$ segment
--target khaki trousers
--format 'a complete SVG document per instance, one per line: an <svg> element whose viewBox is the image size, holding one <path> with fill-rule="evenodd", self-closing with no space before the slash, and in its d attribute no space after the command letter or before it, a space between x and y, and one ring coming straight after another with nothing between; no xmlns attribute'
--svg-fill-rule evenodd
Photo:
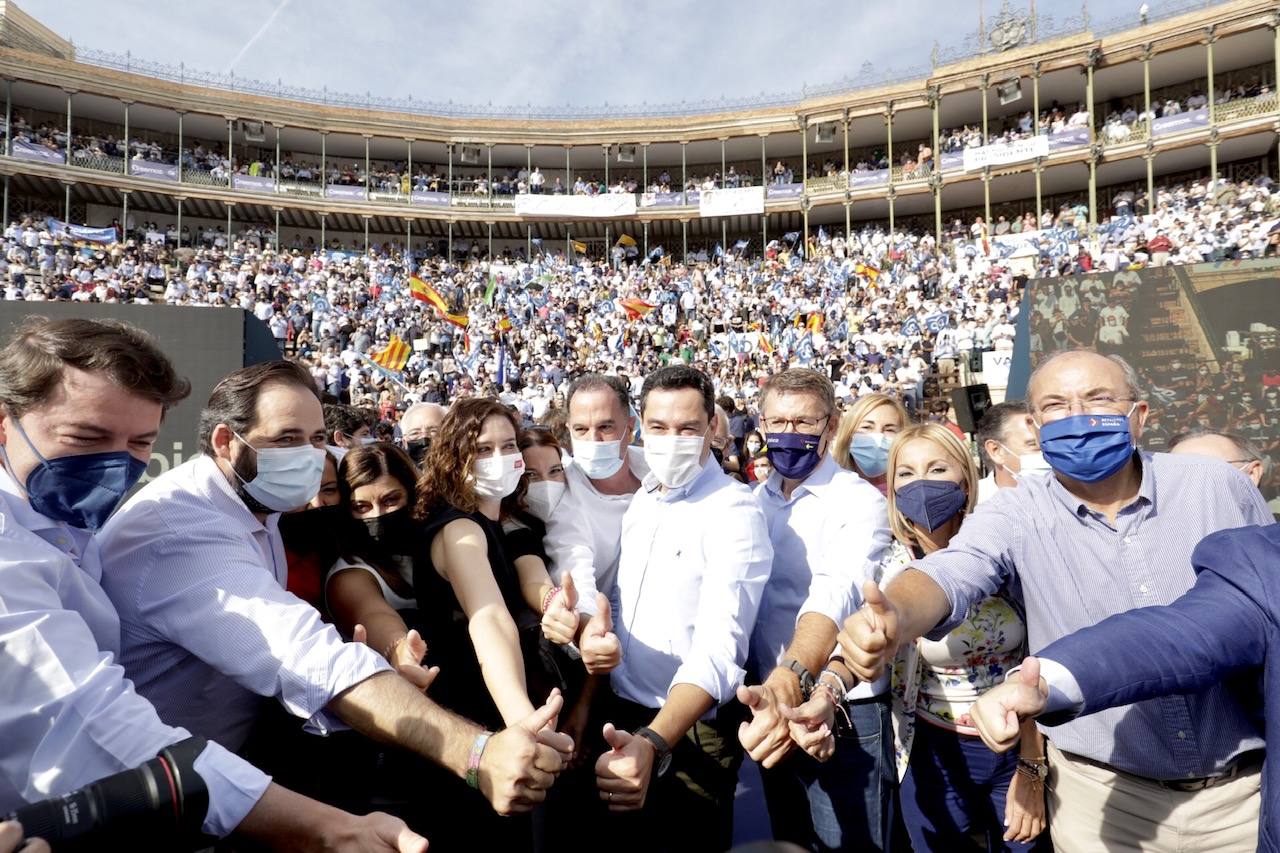
<svg viewBox="0 0 1280 853"><path fill-rule="evenodd" d="M1050 829L1055 850L1059 853L1117 853L1122 850L1154 853L1253 853L1257 847L1260 804L1261 767L1254 768L1218 785L1193 792L1174 791L1130 775L1118 773L1068 757L1050 743L1046 745L1050 769L1047 790Z"/></svg>

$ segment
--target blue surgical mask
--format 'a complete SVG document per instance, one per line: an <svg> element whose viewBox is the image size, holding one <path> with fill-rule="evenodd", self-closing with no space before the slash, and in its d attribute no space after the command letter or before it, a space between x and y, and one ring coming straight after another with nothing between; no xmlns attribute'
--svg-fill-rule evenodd
<svg viewBox="0 0 1280 853"><path fill-rule="evenodd" d="M955 517L967 505L968 497L962 485L951 481L941 480L919 479L908 483L895 491L895 503L899 512L917 527L932 532Z"/></svg>
<svg viewBox="0 0 1280 853"><path fill-rule="evenodd" d="M765 435L769 459L774 468L783 477L790 480L804 480L818 465L822 459L818 449L821 439L821 435L810 435L791 432L772 432Z"/></svg>
<svg viewBox="0 0 1280 853"><path fill-rule="evenodd" d="M857 464L859 470L868 477L877 477L886 473L889 449L893 439L892 435L881 433L858 432L854 434L850 446L850 455Z"/></svg>
<svg viewBox="0 0 1280 853"><path fill-rule="evenodd" d="M1136 407L1136 402L1127 415L1109 414L1084 414L1071 416L1047 423L1040 427L1040 450L1055 471L1080 482L1091 483L1103 480L1115 474L1130 460L1135 448L1129 425L1129 416Z"/></svg>
<svg viewBox="0 0 1280 853"><path fill-rule="evenodd" d="M50 459L43 457L31 442L17 418L11 419L17 431L41 463L29 473L24 487L32 508L45 517L79 528L94 531L103 526L124 496L137 482L146 469L146 464L126 451L120 451L63 456ZM6 451L0 446L6 467L13 473Z"/></svg>
<svg viewBox="0 0 1280 853"><path fill-rule="evenodd" d="M326 450L308 445L283 448L255 448L242 437L234 433L237 439L253 450L257 458L257 472L253 480L241 480L244 491L261 505L274 512L283 512L305 506L319 491L324 473Z"/></svg>

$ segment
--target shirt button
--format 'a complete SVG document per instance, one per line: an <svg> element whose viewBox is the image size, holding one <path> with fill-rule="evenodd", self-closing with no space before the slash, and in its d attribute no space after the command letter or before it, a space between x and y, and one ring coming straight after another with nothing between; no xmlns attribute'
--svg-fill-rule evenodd
<svg viewBox="0 0 1280 853"><path fill-rule="evenodd" d="M1186 732L1180 729L1177 733L1177 738L1180 740L1186 740Z"/></svg>
<svg viewBox="0 0 1280 853"><path fill-rule="evenodd" d="M1147 584L1142 584L1139 589L1141 593L1145 594L1148 592L1149 588Z"/></svg>
<svg viewBox="0 0 1280 853"><path fill-rule="evenodd" d="M1123 539L1123 543L1126 545L1131 545L1133 540L1132 536L1125 536Z"/></svg>

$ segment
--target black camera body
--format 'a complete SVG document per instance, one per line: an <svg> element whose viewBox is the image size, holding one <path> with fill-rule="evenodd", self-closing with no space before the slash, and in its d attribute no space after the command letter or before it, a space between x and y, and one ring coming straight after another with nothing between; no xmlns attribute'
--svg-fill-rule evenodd
<svg viewBox="0 0 1280 853"><path fill-rule="evenodd" d="M2 819L20 821L26 838L42 838L56 851L104 850L114 848L136 850L190 850L210 846L212 840L200 831L208 808L208 792L203 780L194 769L194 762L208 744L205 738L191 737L164 749L159 755L140 766L100 780L60 797L24 806Z"/></svg>

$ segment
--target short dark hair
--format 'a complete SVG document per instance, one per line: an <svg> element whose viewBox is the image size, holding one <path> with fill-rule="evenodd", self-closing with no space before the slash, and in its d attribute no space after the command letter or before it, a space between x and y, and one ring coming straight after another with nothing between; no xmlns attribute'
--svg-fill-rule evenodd
<svg viewBox="0 0 1280 853"><path fill-rule="evenodd" d="M985 447L987 441L992 440L1003 443L1006 433L1006 426L1010 418L1017 416L1025 416L1030 414L1030 405L1024 400L1002 401L1001 403L990 406L979 421L975 437L983 463L989 468L994 464Z"/></svg>
<svg viewBox="0 0 1280 853"><path fill-rule="evenodd" d="M104 373L116 384L134 395L159 403L166 412L190 394L190 383L176 373L173 365L152 336L137 327L119 321L76 318L54 320L32 315L18 325L0 352L0 403L15 417L44 404L61 382L65 368L69 366L87 372Z"/></svg>
<svg viewBox="0 0 1280 853"><path fill-rule="evenodd" d="M640 411L643 415L649 393L656 390L672 390L691 389L699 391L703 398L704 410L710 423L715 421L715 396L713 384L706 374L695 368L682 365L673 365L657 369L647 377L642 387L640 403Z"/></svg>
<svg viewBox="0 0 1280 853"><path fill-rule="evenodd" d="M625 417L631 413L630 388L626 380L619 376L596 373L587 373L573 380L568 389L566 396L566 409L570 407L574 395L580 391L599 390L608 390L616 395Z"/></svg>
<svg viewBox="0 0 1280 853"><path fill-rule="evenodd" d="M335 433L340 432L347 436L354 434L362 426L367 426L372 431L376 421L368 410L360 407L337 403L339 404L325 404L323 408L327 441L331 444L336 443Z"/></svg>
<svg viewBox="0 0 1280 853"><path fill-rule="evenodd" d="M217 425L224 424L240 435L245 435L256 424L258 399L262 391L270 384L281 384L304 388L319 400L320 396L313 378L305 368L291 361L270 361L249 366L231 372L216 384L200 417L199 432L200 451L207 455L213 456L212 434Z"/></svg>

